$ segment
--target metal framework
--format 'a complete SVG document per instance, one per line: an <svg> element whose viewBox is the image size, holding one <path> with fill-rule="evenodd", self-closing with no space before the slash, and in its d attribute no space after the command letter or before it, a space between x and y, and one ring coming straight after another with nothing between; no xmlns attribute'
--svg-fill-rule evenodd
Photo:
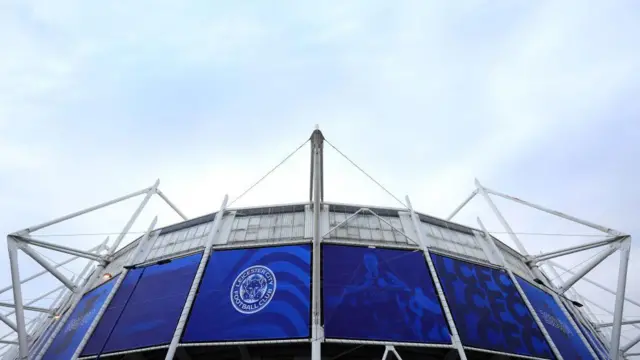
<svg viewBox="0 0 640 360"><path fill-rule="evenodd" d="M15 308L15 322L0 312L0 318L13 332L0 338L1 346L18 345L19 359L28 359L30 338L24 312L35 311L46 315L55 314L54 320L58 318L61 310L75 307L83 294L97 283L106 266L112 262L116 251L153 195L157 195L184 220L189 220L159 189L159 179L151 186L124 196L64 216L11 233L7 237L12 286L0 289L0 293L13 290L13 303L0 302L0 307ZM616 299L611 323L589 324L595 328L611 327L610 356L612 360L640 354L628 352L640 340L640 336L625 345L620 344L622 325L632 325L640 329L640 321L623 318L625 300L640 307L640 302L625 298L626 280L631 239L628 234L550 209L487 188L475 180L476 189L445 219L450 220L477 195L482 196L521 254L526 257L526 262L532 273L552 294L558 302L563 302L566 292L572 293L574 284L583 279L615 295ZM439 347L452 349L446 358L466 360L465 348L460 339L435 268L430 256L430 244L421 229L419 216L414 210L408 197L400 210L409 215L415 235L410 235L392 225L369 208L362 207L342 222L326 231L322 226L322 216L328 203L324 201L323 160L324 135L317 129L311 134L310 201L307 206L313 215L311 242L313 248L311 338L307 340L296 340L291 342L310 342L311 360L322 360L321 346L323 342L337 342L359 344L372 344L385 346L383 360L393 354L400 359L394 343L332 339L325 339L321 321L322 313L320 278L321 244L333 242L325 237L361 213L370 213L415 244L395 245L422 250L432 277L450 329L453 344ZM524 245L492 200L491 194L520 204L606 233L606 239L533 256L529 255ZM100 245L88 250L77 249L35 239L39 230L139 196L144 197L114 241L110 244L108 238ZM224 214L233 211L227 208L229 196L225 196L205 243L203 254L170 345L158 347L167 349L165 360L187 357L179 342L207 262L212 252L223 248L247 246L240 244L233 246L214 244L214 238L220 229ZM575 272L563 269L573 275L558 287L540 270L540 264L564 269L550 259L605 246L605 251ZM478 223L482 231L475 234L482 240L480 244L492 263L505 269L517 287L526 304L558 359L562 357L515 279L513 272L493 238L478 217ZM584 276L614 252L620 252L617 287L614 291L588 279ZM23 299L21 285L49 272L63 284L57 289L27 303ZM69 280L58 268L78 258L89 260L84 272L88 275ZM29 277L21 278L17 252L21 251L42 266L44 270ZM127 264L139 263L142 246L150 240L157 219L154 220L128 259ZM57 263L50 262L35 251L34 246L72 255L70 259ZM101 308L74 355L74 359L78 357L81 350L108 304L108 299ZM60 292L59 299L48 308L32 306L36 301L55 292ZM72 311L67 311L36 358L40 359ZM124 277L120 276L107 298L113 297ZM4 340L13 333L17 334L17 340ZM247 348L243 348L243 357L248 358ZM595 350L588 346L592 355L596 358ZM290 243L310 242L306 240L297 240ZM510 355L492 351L497 356ZM238 345L246 345L252 342L239 342ZM578 309L569 309L574 315ZM94 270L89 274L92 265Z"/></svg>
<svg viewBox="0 0 640 360"><path fill-rule="evenodd" d="M631 236L622 232L562 213L485 187L476 178L475 182L476 188L445 220L451 220L478 194L482 195L488 205L520 252L528 258L527 263L538 280L542 282L545 286L553 291L556 298L565 292L605 259L616 251L620 251L620 259L618 271L617 290L613 292L616 298L613 314L612 331L609 356L614 360L618 360L636 344L640 341L640 336L624 346L620 346L625 298L627 272L629 259ZM610 236L605 240L554 251L531 257L522 243L489 195L497 196L517 203L561 218L576 223L601 231ZM560 287L556 287L540 269L538 264L542 262L553 258L576 253L606 245L610 248L595 258L578 271L574 273L572 277L563 283Z"/></svg>
<svg viewBox="0 0 640 360"><path fill-rule="evenodd" d="M13 303L3 304L15 308L15 323L4 315L0 315L0 321L3 322L17 334L18 351L20 359L28 359L28 345L30 340L27 331L24 312L35 309L24 303L22 293L22 284L34 279L44 274L49 273L59 280L73 295L70 302L71 307L75 306L80 299L81 295L95 283L106 265L112 261L112 256L137 219L140 214L155 193L165 202L184 220L189 220L158 188L159 179L152 186L132 193L73 213L11 233L7 237L7 242L11 272L12 286L0 290L0 292L13 289ZM36 236L35 232L48 227L130 199L144 194L142 202L134 212L112 245L106 243L108 239L98 247L87 250L77 249L33 239L32 235ZM75 282L63 275L58 268L80 257L87 259L98 264L91 278L85 279L80 278ZM45 270L21 280L17 251L21 251L42 266ZM35 251L32 247L39 247L59 252L73 255L75 257L56 264L44 258ZM37 309L50 313L56 313L59 309L52 307L47 309ZM60 329L60 325L58 328L43 348L47 347ZM99 252L104 249L108 249L104 255ZM69 310L65 316L69 316ZM84 282L84 286L79 285Z"/></svg>

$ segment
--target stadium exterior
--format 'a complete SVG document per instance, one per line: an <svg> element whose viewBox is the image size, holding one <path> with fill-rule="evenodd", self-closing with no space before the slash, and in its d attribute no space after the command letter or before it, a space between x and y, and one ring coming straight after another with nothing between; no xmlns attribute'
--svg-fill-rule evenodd
<svg viewBox="0 0 640 360"><path fill-rule="evenodd" d="M637 326L638 321L623 319L626 279L631 236L485 188L476 180L476 190L446 220L415 212L407 196L403 208L384 208L324 202L323 194L323 147L327 143L318 129L310 137L311 159L310 194L308 202L256 208L230 208L226 196L217 212L189 220L158 188L159 182L148 188L66 216L7 235L13 287L13 303L3 305L15 308L15 321L5 313L0 319L15 331L0 340L9 348L2 359L232 359L478 359L501 357L536 359L616 359L636 355L629 351L640 339L620 344L623 323ZM492 194L604 232L604 239L531 257L493 202ZM38 230L137 196L144 199L114 243L83 250L36 240ZM603 324L590 312L585 300L570 287L588 272L617 250L621 252L616 289L598 285L616 295L612 323ZM150 198L156 194L166 201L185 221L156 230L154 220L141 238L116 251ZM497 217L519 250L512 249L488 233L479 219L477 229L450 221L474 196L483 197ZM20 285L44 273L52 273L63 285L39 297L60 294L49 309L32 306L38 299L24 303ZM544 274L539 265L552 272L560 266L551 259L601 246L604 250L559 286L551 281L558 273ZM18 250L29 256L45 268L41 273L20 279ZM77 257L89 260L82 276L70 280L57 269ZM54 265L32 249L38 246L72 255L73 259ZM36 321L25 324L24 311L40 312ZM610 334L600 331L610 327Z"/></svg>

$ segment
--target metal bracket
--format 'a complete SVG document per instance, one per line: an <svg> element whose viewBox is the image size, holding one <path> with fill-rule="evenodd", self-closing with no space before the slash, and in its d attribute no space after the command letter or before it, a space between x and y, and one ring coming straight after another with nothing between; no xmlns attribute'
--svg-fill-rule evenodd
<svg viewBox="0 0 640 360"><path fill-rule="evenodd" d="M383 356L382 355L382 360L387 360L388 355L393 353L398 360L402 360L402 357L399 355L394 346L388 345L386 347L385 345L385 350Z"/></svg>

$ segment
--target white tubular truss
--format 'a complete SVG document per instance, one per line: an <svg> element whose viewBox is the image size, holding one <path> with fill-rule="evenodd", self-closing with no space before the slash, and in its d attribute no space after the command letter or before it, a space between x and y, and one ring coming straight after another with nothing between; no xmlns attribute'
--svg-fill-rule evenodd
<svg viewBox="0 0 640 360"><path fill-rule="evenodd" d="M38 224L27 227L7 235L7 242L12 285L0 288L0 294L12 290L13 302L0 302L0 307L15 308L15 320L0 312L0 320L13 331L0 339L2 344L17 349L19 360L27 360L33 336L41 333L45 321L26 323L24 311L36 311L57 315L49 320L55 326L49 338L34 357L39 360L45 353L83 295L97 284L105 269L119 266L117 251L152 197L156 195L185 221L189 218L159 188L159 179L152 185L117 198ZM563 305L564 293L573 294L576 283L583 279L615 295L611 321L595 325L587 321L589 329L612 327L611 360L619 360L624 356L635 356L630 350L640 341L639 337L626 344L620 344L623 324L640 328L637 320L623 318L625 301L640 306L640 302L625 297L631 237L617 230L585 220L487 188L476 179L474 191L444 220L434 219L452 225L461 226L448 222L475 198L483 198L521 254L509 253L505 261L505 251L483 227L484 238L476 228L469 229L480 241L480 250L494 267L505 268L516 285L558 360L562 358L516 281L513 271L529 271L551 291L556 301ZM371 214L384 226L406 237L408 242L385 242L384 247L419 250L423 252L448 324L451 330L452 344L440 347L449 347L462 360L466 360L466 354L429 251L440 251L428 233L424 234L420 218L406 197L407 208L385 208L381 210L401 212L402 226L394 226L379 208L348 204L355 212L338 225L329 227L327 209L336 203L324 202L323 146L325 142L346 157L323 137L317 128L311 136L311 168L309 201L301 204L307 206L305 221L305 236L268 244L277 245L304 243L312 244L311 339L280 340L268 342L233 342L241 345L301 342L310 343L311 360L322 360L322 344L335 342L387 346L385 355L398 357L395 347L403 343L373 342L354 340L325 339L322 323L321 254L323 242L371 246L383 245L373 238L355 237L337 238L332 232L363 213ZM542 212L603 232L605 239L530 256L524 244L493 201L496 196ZM40 240L36 231L138 197L142 200L111 244L106 242L88 250ZM214 241L215 236L223 237L229 234L233 222L223 221L223 216L231 210L233 204L226 195L213 221L211 231L206 240L197 244L198 251L204 251L170 344L154 348L159 349L167 348L166 360L185 357L184 347L188 345L179 343L207 263L213 251L255 246L257 242ZM556 287L538 267L546 263L560 268L552 259L599 247L606 247L605 252L574 271L565 270L573 274ZM60 302L49 308L35 306L34 301L24 302L22 285L45 274L50 274L62 284L58 289L61 293ZM606 287L588 279L584 276L617 251L621 256L618 266L616 287ZM126 268L75 351L74 360L78 357L126 273ZM155 226L155 220L136 246L149 245L124 261L128 264L140 259L138 254L151 252L160 230L151 233ZM29 256L45 269L23 279L20 275L19 252ZM74 260L86 261L85 274L75 279L68 279L59 269ZM58 263L51 262L36 251L36 247L67 254L74 257ZM582 335L571 315L583 322L582 312L568 305L565 314L578 333ZM596 350L581 337L594 356ZM258 206L238 210L259 210ZM383 186L365 173L376 185ZM411 231L411 223L415 229L415 236ZM433 222L434 226L441 226L440 222ZM347 158L360 171L364 171ZM162 256L175 256L172 252ZM57 318L64 311L63 319ZM195 250L192 246L184 251ZM383 187L388 194L395 197ZM443 238L436 241L447 241Z"/></svg>

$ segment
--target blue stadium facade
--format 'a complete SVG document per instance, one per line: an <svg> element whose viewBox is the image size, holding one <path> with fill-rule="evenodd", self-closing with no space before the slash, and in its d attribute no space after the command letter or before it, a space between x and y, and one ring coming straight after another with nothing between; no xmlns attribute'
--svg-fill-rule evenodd
<svg viewBox="0 0 640 360"><path fill-rule="evenodd" d="M296 204L255 208L230 208L153 231L115 253L113 260L90 279L95 279L76 306L67 310L59 320L47 319L38 328L30 343L30 359L56 360L83 359L166 359L168 352L176 359L380 359L384 355L406 359L489 359L495 357L538 359L609 359L609 348L582 310L552 292L528 265L524 256L480 230L405 209L377 208L323 202L322 192L322 134L316 131L312 137L312 201ZM108 281L101 274L114 275Z"/></svg>

